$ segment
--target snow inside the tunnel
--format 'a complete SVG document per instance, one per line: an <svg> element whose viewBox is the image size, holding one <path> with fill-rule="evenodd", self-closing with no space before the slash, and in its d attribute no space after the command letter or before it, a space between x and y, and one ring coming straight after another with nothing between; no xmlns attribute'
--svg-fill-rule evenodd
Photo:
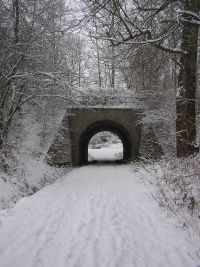
<svg viewBox="0 0 200 267"><path fill-rule="evenodd" d="M90 141L88 148L88 162L99 161L99 162L104 161L115 161L122 160L123 158L123 145L119 137L116 135L112 133L107 131L103 131L93 136Z"/></svg>

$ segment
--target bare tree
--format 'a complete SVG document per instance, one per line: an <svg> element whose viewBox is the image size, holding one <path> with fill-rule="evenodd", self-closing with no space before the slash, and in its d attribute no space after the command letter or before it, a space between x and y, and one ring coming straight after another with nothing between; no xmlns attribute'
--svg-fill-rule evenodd
<svg viewBox="0 0 200 267"><path fill-rule="evenodd" d="M182 157L191 155L198 151L196 144L196 94L197 52L198 31L200 23L200 19L199 15L200 9L200 4L199 0L152 0L142 1L138 0L130 1L113 0L109 1L97 0L86 0L92 16L97 18L104 26L107 25L107 29L112 28L112 21L108 21L106 15L110 14L114 16L116 21L120 21L120 26L115 32L115 37L108 31L101 31L98 37L104 40L110 41L112 45L117 47L120 45L125 44L134 51L138 50L138 47L143 47L152 46L169 54L176 55L174 58L180 69L178 83L176 102L176 126L177 156ZM180 61L176 59L179 54Z"/></svg>
<svg viewBox="0 0 200 267"><path fill-rule="evenodd" d="M67 48L63 47L69 36L73 36L71 30L77 25L72 21L68 20L68 12L65 6L65 1L61 0L40 0L22 1L18 0L8 1L0 0L0 93L0 149L2 149L4 141L7 135L10 126L15 116L20 110L23 105L34 98L37 95L41 97L41 95L53 95L58 94L66 95L69 88L68 80L70 76L77 76L80 74L73 72L69 65L66 64L67 60L66 55ZM75 42L75 37L72 37L74 47L73 52L79 48ZM55 105L51 103L53 111ZM38 102L42 99L38 98Z"/></svg>

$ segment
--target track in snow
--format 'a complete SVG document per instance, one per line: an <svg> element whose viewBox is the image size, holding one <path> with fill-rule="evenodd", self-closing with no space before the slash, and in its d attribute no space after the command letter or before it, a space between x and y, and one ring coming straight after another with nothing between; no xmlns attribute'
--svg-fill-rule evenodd
<svg viewBox="0 0 200 267"><path fill-rule="evenodd" d="M192 245L186 240L187 234L182 230L176 229L151 197L148 186L144 186L140 181L140 174L131 170L129 166L122 165L116 166L88 166L76 169L70 173L63 179L47 187L30 197L25 198L18 202L11 214L0 217L0 267L128 267L196 267L195 263L187 253L194 253Z"/></svg>

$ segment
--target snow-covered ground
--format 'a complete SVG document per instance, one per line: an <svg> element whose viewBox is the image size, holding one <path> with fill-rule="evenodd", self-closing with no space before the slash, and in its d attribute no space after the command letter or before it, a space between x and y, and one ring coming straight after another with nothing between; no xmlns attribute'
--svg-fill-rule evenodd
<svg viewBox="0 0 200 267"><path fill-rule="evenodd" d="M12 210L1 211L0 216L0 267L108 267L195 267L199 264L195 259L195 253L199 249L200 239L190 234L190 238L187 232L175 226L174 220L166 215L166 211L159 208L151 194L152 189L150 185L142 182L147 174L133 165L106 165L93 165L75 169L64 177L53 184L45 187L34 195L21 199Z"/></svg>
<svg viewBox="0 0 200 267"><path fill-rule="evenodd" d="M101 147L97 149L93 148L89 148L88 151L88 160L89 162L96 161L114 161L123 159L123 147L122 143L118 143L116 144L112 144L107 147Z"/></svg>

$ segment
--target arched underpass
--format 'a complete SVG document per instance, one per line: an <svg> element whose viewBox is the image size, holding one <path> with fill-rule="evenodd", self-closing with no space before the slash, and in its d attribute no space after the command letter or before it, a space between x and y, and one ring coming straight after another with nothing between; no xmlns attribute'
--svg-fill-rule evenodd
<svg viewBox="0 0 200 267"><path fill-rule="evenodd" d="M116 108L108 107L110 108L94 107L80 107L78 108L72 108L68 109L64 118L63 119L57 135L52 144L48 152L49 163L56 165L64 165L71 164L74 166L80 166L88 163L88 145L91 138L97 133L103 131L110 131L117 135L122 141L124 149L123 160L126 161L133 161L137 159L139 155L139 151L141 132L141 128L139 121L141 114L140 110L129 108Z"/></svg>

